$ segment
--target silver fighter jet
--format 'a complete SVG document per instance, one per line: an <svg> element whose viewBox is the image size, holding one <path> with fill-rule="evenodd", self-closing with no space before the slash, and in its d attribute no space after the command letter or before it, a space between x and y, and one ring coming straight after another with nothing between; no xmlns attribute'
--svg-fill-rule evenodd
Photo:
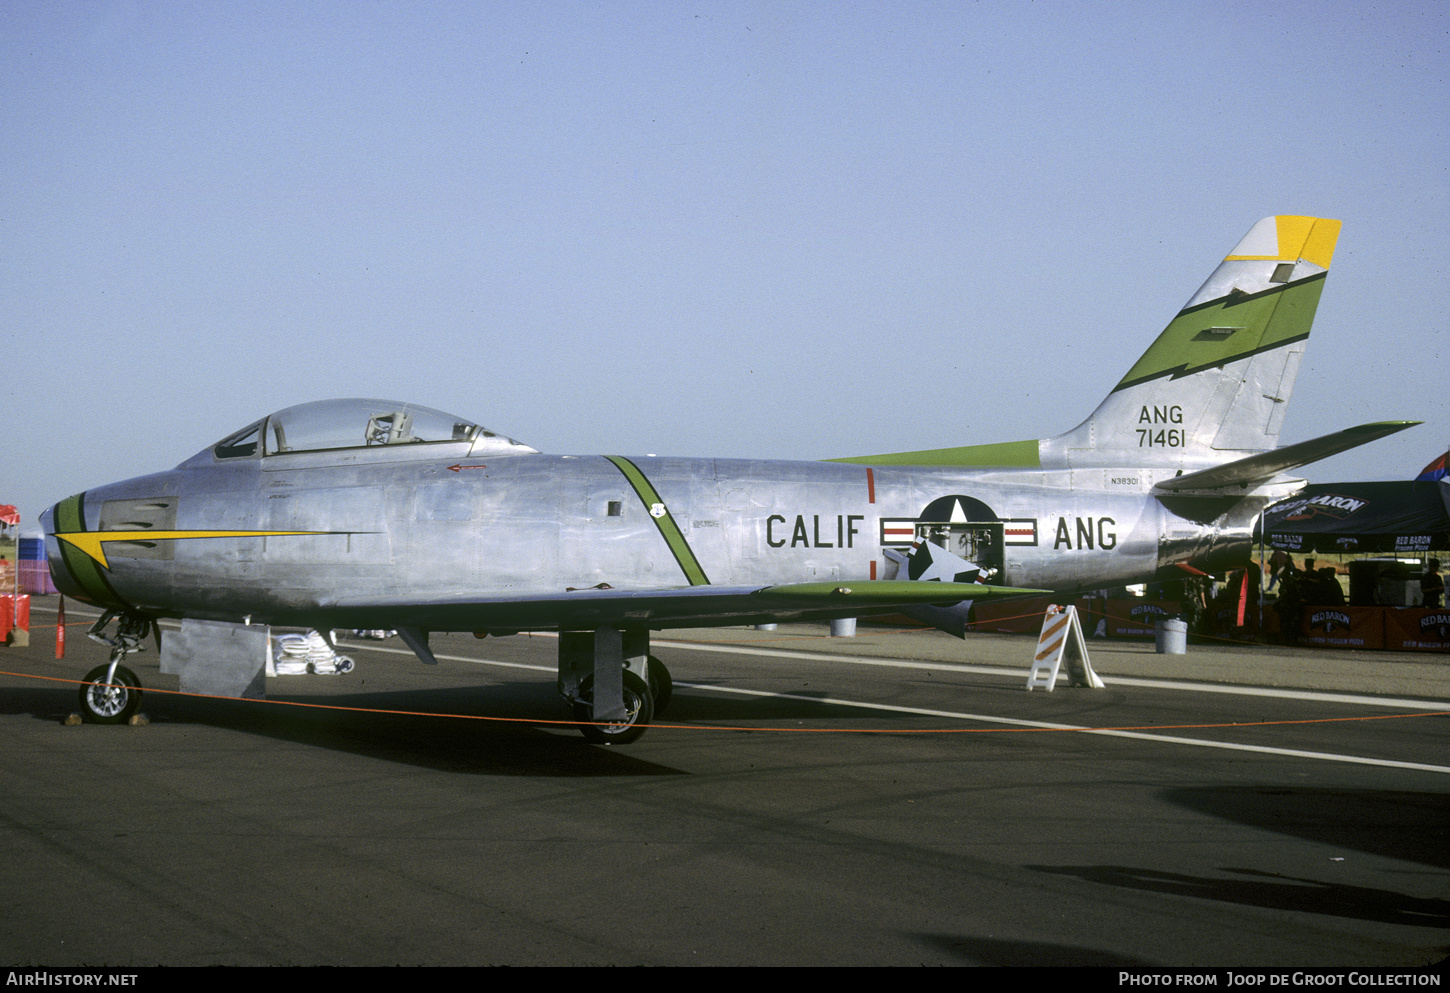
<svg viewBox="0 0 1450 993"><path fill-rule="evenodd" d="M914 612L958 634L971 601L1049 590L1068 592L1184 575L1179 566L1212 573L1246 562L1259 512L1303 485L1283 472L1408 427L1412 422L1373 423L1279 449L1280 428L1339 232L1339 221L1282 215L1257 222L1087 420L1066 434L1043 440L808 462L545 454L452 414L392 400L347 399L301 404L263 417L167 471L92 489L59 502L42 516L51 572L60 591L105 609L92 634L114 646L111 662L88 675L80 695L88 719L119 722L133 712L141 694L134 674L118 663L167 617L182 621L162 642L162 670L180 675L182 689L236 696L260 696L270 626L396 629L421 660L430 664L429 631L559 631L559 688L590 740L622 743L636 738L670 698L670 674L649 651L650 630Z"/></svg>

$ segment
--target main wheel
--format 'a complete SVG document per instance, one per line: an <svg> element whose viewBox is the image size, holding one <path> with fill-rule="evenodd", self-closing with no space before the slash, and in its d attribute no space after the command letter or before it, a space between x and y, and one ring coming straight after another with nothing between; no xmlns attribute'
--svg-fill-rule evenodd
<svg viewBox="0 0 1450 993"><path fill-rule="evenodd" d="M653 716L653 700L645 681L632 672L624 671L623 676L623 695L627 714L622 720L610 723L593 723L593 675L584 678L579 687L579 700L573 704L574 718L580 722L579 729L586 739L593 743L610 744L627 744L636 740L644 733Z"/></svg>
<svg viewBox="0 0 1450 993"><path fill-rule="evenodd" d="M650 655L648 659L648 666L651 693L653 701L653 712L655 716L662 715L672 698L673 684L670 672L657 657Z"/></svg>
<svg viewBox="0 0 1450 993"><path fill-rule="evenodd" d="M106 679L109 664L99 666L87 673L79 690L79 700L85 722L103 724L124 724L135 712L139 706L142 694L139 681L133 672L123 666L118 665L111 680Z"/></svg>

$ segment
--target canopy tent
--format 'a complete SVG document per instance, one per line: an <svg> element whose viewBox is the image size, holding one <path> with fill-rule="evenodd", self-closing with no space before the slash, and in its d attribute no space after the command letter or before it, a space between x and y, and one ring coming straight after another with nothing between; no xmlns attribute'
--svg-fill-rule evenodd
<svg viewBox="0 0 1450 993"><path fill-rule="evenodd" d="M1314 484L1306 487L1296 496L1266 508L1262 520L1262 538L1266 547L1294 552L1335 553L1415 553L1450 550L1450 480Z"/></svg>
<svg viewBox="0 0 1450 993"><path fill-rule="evenodd" d="M1416 478L1417 481L1429 481L1445 479L1450 473L1450 451L1447 451L1427 465Z"/></svg>

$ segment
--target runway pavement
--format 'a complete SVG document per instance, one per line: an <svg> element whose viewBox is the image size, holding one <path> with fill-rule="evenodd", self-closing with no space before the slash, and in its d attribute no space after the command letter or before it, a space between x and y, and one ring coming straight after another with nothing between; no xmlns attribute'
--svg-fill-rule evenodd
<svg viewBox="0 0 1450 993"><path fill-rule="evenodd" d="M554 692L555 639L433 636L439 666L421 666L396 639L346 648L359 664L350 675L270 678L266 703L169 696L153 650L128 660L147 688L144 727L65 726L78 677L106 656L72 624L66 661L53 660L53 599L35 598L31 647L0 649L0 826L5 842L0 958L13 965L763 964L770 965L1422 966L1444 959L1450 936L1450 659L1424 656L1193 644L1185 656L1157 656L1147 644L1089 641L1091 661L1107 688L1025 692L1031 637L871 630L831 640L817 627L662 632L653 644L676 680L675 700L641 741L623 748L586 745Z"/></svg>

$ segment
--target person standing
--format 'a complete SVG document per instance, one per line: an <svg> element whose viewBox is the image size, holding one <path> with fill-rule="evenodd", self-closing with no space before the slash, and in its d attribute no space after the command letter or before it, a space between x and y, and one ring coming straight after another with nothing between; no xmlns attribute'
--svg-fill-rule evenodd
<svg viewBox="0 0 1450 993"><path fill-rule="evenodd" d="M1427 571L1421 576L1420 583L1422 598L1422 606L1428 608L1437 608L1441 607L1444 594L1444 581L1440 573L1440 563L1438 559L1429 559Z"/></svg>
<svg viewBox="0 0 1450 993"><path fill-rule="evenodd" d="M1279 617L1281 636L1285 645L1295 645L1299 644L1304 606L1303 592L1299 574L1290 558L1282 574L1278 596L1274 608Z"/></svg>
<svg viewBox="0 0 1450 993"><path fill-rule="evenodd" d="M1269 561L1269 581L1264 592L1272 592L1275 586L1283 577L1286 567L1292 568L1292 560L1289 554L1281 549L1275 549Z"/></svg>

